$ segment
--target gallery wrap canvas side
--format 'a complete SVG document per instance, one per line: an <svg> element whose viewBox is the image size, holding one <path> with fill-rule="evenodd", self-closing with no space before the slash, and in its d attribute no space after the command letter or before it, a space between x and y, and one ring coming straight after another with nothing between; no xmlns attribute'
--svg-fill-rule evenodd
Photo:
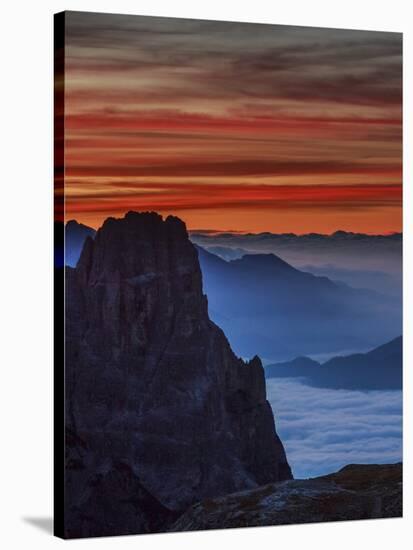
<svg viewBox="0 0 413 550"><path fill-rule="evenodd" d="M54 16L54 289L54 384L54 420L53 424L54 442L54 459L53 464L54 486L54 534L59 537L64 537L64 522L65 460L65 369L64 346L65 333L64 329L65 303L64 268L65 261L64 234L64 84L64 67L65 13L59 13Z"/></svg>

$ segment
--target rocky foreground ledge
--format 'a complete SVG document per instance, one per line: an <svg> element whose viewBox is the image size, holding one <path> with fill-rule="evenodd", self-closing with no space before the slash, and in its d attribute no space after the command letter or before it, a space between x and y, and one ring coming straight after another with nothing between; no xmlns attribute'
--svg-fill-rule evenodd
<svg viewBox="0 0 413 550"><path fill-rule="evenodd" d="M386 465L348 465L336 473L316 478L304 480L292 480L268 484L252 490L235 493L219 498L206 500L193 506L178 519L170 530L182 531L307 523L318 522L396 517L402 516L402 463Z"/></svg>

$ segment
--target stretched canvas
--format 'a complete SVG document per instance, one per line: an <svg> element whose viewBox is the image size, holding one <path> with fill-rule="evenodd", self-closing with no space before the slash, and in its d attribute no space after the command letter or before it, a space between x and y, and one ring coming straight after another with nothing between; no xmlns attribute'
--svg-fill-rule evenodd
<svg viewBox="0 0 413 550"><path fill-rule="evenodd" d="M401 101L402 35L395 33L76 12L55 15L55 534L64 538L89 537L394 517L402 515L402 179Z"/></svg>

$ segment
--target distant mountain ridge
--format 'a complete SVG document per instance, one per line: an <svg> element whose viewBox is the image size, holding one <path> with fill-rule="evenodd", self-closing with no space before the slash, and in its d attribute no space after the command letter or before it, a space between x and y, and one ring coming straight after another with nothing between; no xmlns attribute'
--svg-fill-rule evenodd
<svg viewBox="0 0 413 550"><path fill-rule="evenodd" d="M318 276L323 276L327 277L334 282L342 282L354 288L370 289L380 293L400 299L402 291L402 273L396 274L392 274L377 270L339 267L333 264L326 263L317 265L305 264L299 266L300 270L308 272ZM261 253L249 250L216 245L218 246L204 246L205 250L222 258L227 261L239 259L248 254L257 254Z"/></svg>
<svg viewBox="0 0 413 550"><path fill-rule="evenodd" d="M371 239L381 238L395 240L402 240L402 232L394 232L386 234L372 234L339 230L329 234L312 232L300 234L294 233L293 232L287 233L261 232L255 233L249 232L243 233L227 231L217 232L198 230L188 230L190 237L205 236L226 238L234 236L249 237L258 237L291 238L304 239L308 238L313 239L360 239L364 238Z"/></svg>
<svg viewBox="0 0 413 550"><path fill-rule="evenodd" d="M280 256L286 261L298 267L310 264L317 265L333 264L337 267L348 269L360 269L379 270L388 273L401 273L402 234L376 235L338 231L330 235L314 233L299 235L292 233L281 234L266 232L254 234L250 233L205 233L193 231L190 235L191 241L207 249L219 247L229 249L239 249L244 250L248 253L273 253ZM230 254L227 249L226 254Z"/></svg>
<svg viewBox="0 0 413 550"><path fill-rule="evenodd" d="M396 327L401 327L400 312L395 301L373 291L354 289L342 283L334 282L328 278L301 271L274 254L251 254L229 262L197 246L203 277L204 289L208 297L210 315L224 330L238 353L242 356L248 356L253 349L257 350L263 358L282 358L287 356L337 352L342 349L360 349L369 346L373 347L393 336Z"/></svg>
<svg viewBox="0 0 413 550"><path fill-rule="evenodd" d="M319 253L330 248L331 244L340 245L341 252L345 252L348 245L356 245L357 249L376 244L380 250L384 248L397 257L401 253L402 233L394 233L386 235L373 235L339 230L331 234L310 233L306 234L261 232L260 233L210 232L200 230L188 231L190 239L212 253L222 257L227 260L239 258L246 254L265 253L279 253L287 261L303 267L303 262L317 259L317 250L313 249L315 245ZM68 251L67 256L68 265L74 266L79 258L82 246L87 236L95 236L96 230L75 220L70 220L65 225ZM301 257L302 247L311 246L312 256L305 259ZM324 258L324 264L332 260L334 256ZM346 269L350 269L352 265L342 265ZM298 259L298 263L293 261Z"/></svg>
<svg viewBox="0 0 413 550"><path fill-rule="evenodd" d="M335 357L321 364L307 357L297 357L291 361L265 366L266 378L303 377L309 384L320 387L339 389L369 390L402 389L402 337L400 336L368 352Z"/></svg>
<svg viewBox="0 0 413 550"><path fill-rule="evenodd" d="M341 281L355 288L362 288L374 290L389 296L393 296L401 301L402 287L402 273L396 274L392 274L381 271L375 270L351 269L341 268L331 264L326 264L317 266L313 265L306 265L300 266L300 269L321 276L326 276L333 280Z"/></svg>

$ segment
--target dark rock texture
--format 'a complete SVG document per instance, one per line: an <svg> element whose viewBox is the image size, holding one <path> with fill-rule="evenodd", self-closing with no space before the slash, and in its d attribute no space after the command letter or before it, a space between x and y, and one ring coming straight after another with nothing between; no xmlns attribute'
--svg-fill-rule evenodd
<svg viewBox="0 0 413 550"><path fill-rule="evenodd" d="M76 269L66 268L66 438L67 444L65 537L93 536L162 531L185 510L196 502L292 477L282 444L276 434L272 412L266 397L263 367L258 356L247 364L233 354L224 334L208 317L207 299L202 293L202 281L197 252L188 238L185 226L178 218L168 217L165 221L156 213L130 213L122 219L108 218L95 237L87 239Z"/></svg>
<svg viewBox="0 0 413 550"><path fill-rule="evenodd" d="M206 500L195 505L180 517L171 528L172 531L182 531L272 525L398 517L402 516L402 464L390 465L350 465L333 474L308 480L294 480L277 483L219 498Z"/></svg>

